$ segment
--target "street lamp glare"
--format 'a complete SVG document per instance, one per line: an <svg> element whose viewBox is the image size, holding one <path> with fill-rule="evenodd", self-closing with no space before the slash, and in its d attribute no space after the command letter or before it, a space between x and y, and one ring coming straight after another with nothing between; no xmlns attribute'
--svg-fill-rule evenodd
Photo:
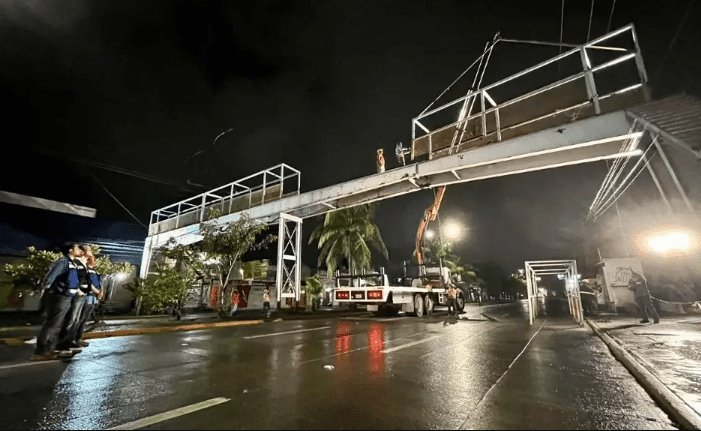
<svg viewBox="0 0 701 431"><path fill-rule="evenodd" d="M430 239L429 240L433 239L434 235L434 232L431 230L427 230L425 234L426 239Z"/></svg>
<svg viewBox="0 0 701 431"><path fill-rule="evenodd" d="M691 247L692 243L690 235L686 232L678 231L674 231L655 235L649 238L648 243L649 248L658 253L681 252L688 251Z"/></svg>
<svg viewBox="0 0 701 431"><path fill-rule="evenodd" d="M445 224L444 229L444 234L448 240L454 240L458 239L461 235L462 228L458 223L454 222L450 222Z"/></svg>

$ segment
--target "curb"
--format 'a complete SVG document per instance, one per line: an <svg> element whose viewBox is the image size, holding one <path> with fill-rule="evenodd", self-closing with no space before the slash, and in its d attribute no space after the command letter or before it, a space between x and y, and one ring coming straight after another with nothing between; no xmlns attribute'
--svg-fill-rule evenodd
<svg viewBox="0 0 701 431"><path fill-rule="evenodd" d="M607 346L617 360L622 363L641 385L672 419L684 429L692 429L701 430L701 417L692 409L683 400L664 384L638 361L623 347L610 336L600 329L598 325L593 321L588 318L586 320L593 331Z"/></svg>

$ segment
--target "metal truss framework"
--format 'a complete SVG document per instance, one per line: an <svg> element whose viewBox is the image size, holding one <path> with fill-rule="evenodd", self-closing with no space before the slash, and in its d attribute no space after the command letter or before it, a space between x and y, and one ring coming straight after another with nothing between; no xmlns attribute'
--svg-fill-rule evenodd
<svg viewBox="0 0 701 431"><path fill-rule="evenodd" d="M529 323L532 325L538 313L538 298L537 277L543 275L562 275L564 278L570 313L573 317L576 323L582 326L584 321L576 260L543 260L539 261L525 261L525 273L526 277L529 309Z"/></svg>
<svg viewBox="0 0 701 431"><path fill-rule="evenodd" d="M302 219L288 214L281 213L279 216L278 243L276 282L278 307L280 307L282 299L292 298L296 301L300 301L301 271L301 241Z"/></svg>

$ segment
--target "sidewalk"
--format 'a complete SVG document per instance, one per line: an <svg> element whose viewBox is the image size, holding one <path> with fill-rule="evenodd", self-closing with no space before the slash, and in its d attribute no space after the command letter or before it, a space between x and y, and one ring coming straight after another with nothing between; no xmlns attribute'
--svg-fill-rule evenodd
<svg viewBox="0 0 701 431"><path fill-rule="evenodd" d="M589 321L595 331L599 330L605 342L607 336L627 353L636 363L626 364L627 358L619 358L635 376L636 372L631 367L645 370L641 374L649 373L649 377L644 376L641 382L648 392L659 392L658 396L666 399L657 401L663 404L670 404L670 408L682 412L688 422L698 427L701 422L701 315L677 316L662 316L660 324L640 324L638 316L616 315L599 315ZM665 391L663 387L667 388L670 392Z"/></svg>

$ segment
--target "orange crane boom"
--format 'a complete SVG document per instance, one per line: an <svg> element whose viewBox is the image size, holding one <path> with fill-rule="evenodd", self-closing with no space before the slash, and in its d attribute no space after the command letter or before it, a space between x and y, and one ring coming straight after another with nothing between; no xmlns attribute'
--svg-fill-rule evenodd
<svg viewBox="0 0 701 431"><path fill-rule="evenodd" d="M420 265L424 265L422 248L424 236L429 222L435 221L442 202L446 187L445 185L439 187L435 194L433 203L426 209L420 222L417 231L415 243L417 262Z"/></svg>

